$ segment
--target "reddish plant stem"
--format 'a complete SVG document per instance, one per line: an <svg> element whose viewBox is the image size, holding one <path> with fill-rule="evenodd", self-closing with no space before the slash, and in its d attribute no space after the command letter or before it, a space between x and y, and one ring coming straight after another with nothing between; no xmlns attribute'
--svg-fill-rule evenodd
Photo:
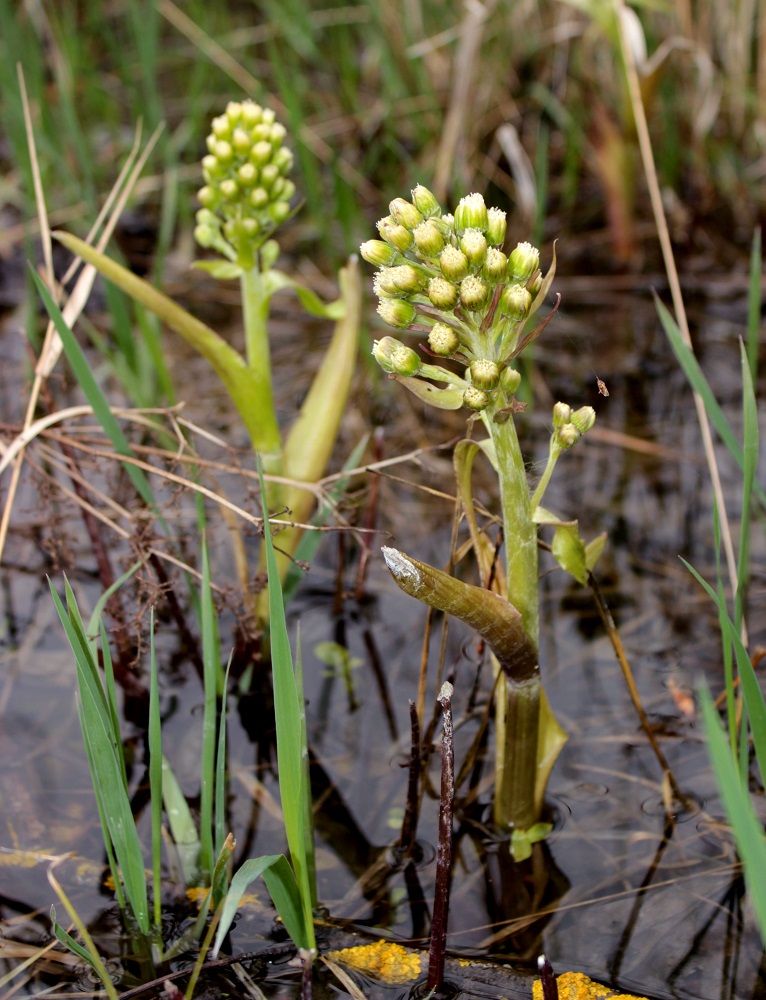
<svg viewBox="0 0 766 1000"><path fill-rule="evenodd" d="M403 857L409 853L414 843L418 817L419 780L421 756L420 739L420 730L416 704L410 699L409 706L411 733L411 749L409 767L409 776L405 811L403 819L399 844L399 848Z"/></svg>
<svg viewBox="0 0 766 1000"><path fill-rule="evenodd" d="M452 854L452 830L454 783L454 760L453 727L451 700L454 687L448 682L444 682L438 699L443 714L441 784L435 890L432 919L427 990L440 990L444 976Z"/></svg>

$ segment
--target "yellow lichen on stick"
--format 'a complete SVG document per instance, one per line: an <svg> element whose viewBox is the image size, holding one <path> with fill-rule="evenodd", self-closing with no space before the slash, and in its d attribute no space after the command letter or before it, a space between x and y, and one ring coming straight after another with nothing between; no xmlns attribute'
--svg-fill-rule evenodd
<svg viewBox="0 0 766 1000"><path fill-rule="evenodd" d="M559 995L559 1000L647 1000L645 998L627 994L618 994L607 987L592 980L583 973L571 972L566 972L556 977ZM533 1000L543 1000L543 993L541 981L537 979L533 985Z"/></svg>
<svg viewBox="0 0 766 1000"><path fill-rule="evenodd" d="M369 973L389 984L404 983L417 979L421 974L421 956L416 952L409 950L398 944L382 939L373 944L347 948L330 952L327 957L332 961Z"/></svg>

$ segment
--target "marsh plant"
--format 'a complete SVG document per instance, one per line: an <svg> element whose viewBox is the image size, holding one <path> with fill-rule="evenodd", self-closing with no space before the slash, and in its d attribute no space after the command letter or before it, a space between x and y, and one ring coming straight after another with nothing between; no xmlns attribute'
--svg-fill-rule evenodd
<svg viewBox="0 0 766 1000"><path fill-rule="evenodd" d="M286 509L296 525L281 532L277 564L280 580L286 576L302 533L299 525L310 518L314 505L312 486L323 475L335 443L355 367L359 328L360 296L358 272L353 260L339 272L340 299L325 305L314 292L275 267L280 250L274 233L294 213L295 185L289 177L294 156L285 143L288 134L272 110L250 101L229 102L223 114L213 119L202 165L204 184L200 189L195 238L200 245L218 256L195 264L219 280L239 280L242 301L244 334L243 353L164 294L82 240L65 233L56 233L58 240L182 336L207 361L223 383L247 431L254 450L260 455L267 478L266 502L273 511ZM283 290L293 290L308 313L335 321L335 331L295 420L287 431L280 425L274 395L268 327L272 296ZM267 618L268 599L264 591L256 600L260 619ZM265 572L265 555L262 551L260 569ZM241 573L243 587L247 587L247 573Z"/></svg>
<svg viewBox="0 0 766 1000"><path fill-rule="evenodd" d="M429 605L465 620L487 640L502 676L496 704L497 745L495 819L502 827L512 827L516 857L527 855L530 843L545 833L540 821L546 780L565 736L551 713L542 689L538 661L539 607L538 580L538 527L545 524L554 526L553 553L561 565L583 584L603 547L603 537L585 546L574 522L564 522L541 506L545 490L559 457L592 428L596 414L588 405L575 410L560 401L553 409L548 463L538 486L531 490L517 433L516 416L525 406L516 399L522 376L515 365L520 354L544 330L550 316L532 329L528 323L542 305L553 281L556 259L543 277L538 248L522 241L506 254L506 215L475 193L462 199L452 214L446 213L430 190L418 184L409 201L399 197L390 203L388 216L378 222L379 238L362 244L361 256L379 268L374 279L379 315L390 327L424 338L423 355L397 337L385 336L374 343L373 354L382 370L425 403L443 409L465 409L486 433L482 439L467 438L456 446L454 456L456 479L477 562L480 586L470 585L393 549L383 549L386 562L400 587ZM506 567L495 566L495 542L477 525L471 487L472 465L480 451L497 473Z"/></svg>

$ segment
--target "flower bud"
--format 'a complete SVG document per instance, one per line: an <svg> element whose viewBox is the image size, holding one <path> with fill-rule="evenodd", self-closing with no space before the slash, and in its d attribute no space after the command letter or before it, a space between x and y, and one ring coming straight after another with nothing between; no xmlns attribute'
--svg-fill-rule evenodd
<svg viewBox="0 0 766 1000"><path fill-rule="evenodd" d="M381 238L402 252L406 252L414 243L412 234L408 229L401 225L397 224L393 218L390 216L379 221L377 225Z"/></svg>
<svg viewBox="0 0 766 1000"><path fill-rule="evenodd" d="M251 188L257 183L258 177L258 172L252 163L247 162L238 168L237 173L237 180L243 188Z"/></svg>
<svg viewBox="0 0 766 1000"><path fill-rule="evenodd" d="M240 120L242 127L251 130L261 122L263 110L261 106L251 101L246 101L241 107L241 116Z"/></svg>
<svg viewBox="0 0 766 1000"><path fill-rule="evenodd" d="M462 304L469 310L475 311L484 306L487 300L489 292L489 286L479 276L469 275L460 283L460 299Z"/></svg>
<svg viewBox="0 0 766 1000"><path fill-rule="evenodd" d="M515 284L505 286L500 299L500 309L501 313L515 320L520 320L526 317L529 311L531 305L532 299L530 294L523 285Z"/></svg>
<svg viewBox="0 0 766 1000"><path fill-rule="evenodd" d="M428 290L428 296L432 304L437 308L443 310L452 310L456 306L458 298L458 291L455 285L443 278L437 277L429 281Z"/></svg>
<svg viewBox="0 0 766 1000"><path fill-rule="evenodd" d="M591 429L595 423L596 415L595 410L590 406L583 406L571 414L571 422L575 427L581 436Z"/></svg>
<svg viewBox="0 0 766 1000"><path fill-rule="evenodd" d="M401 259L399 253L396 248L385 242L380 240L369 240L360 245L359 251L363 259L377 267L385 267L393 265L397 260Z"/></svg>
<svg viewBox="0 0 766 1000"><path fill-rule="evenodd" d="M249 153L249 158L254 165L261 167L268 163L271 160L273 149L268 141L262 140L253 144Z"/></svg>
<svg viewBox="0 0 766 1000"><path fill-rule="evenodd" d="M482 390L492 390L496 388L500 379L500 369L496 362L488 359L477 359L470 365L470 370L472 382L475 387Z"/></svg>
<svg viewBox="0 0 766 1000"><path fill-rule="evenodd" d="M416 268L409 264L403 264L390 269L390 275L396 289L408 295L415 294L421 290L422 284L421 274Z"/></svg>
<svg viewBox="0 0 766 1000"><path fill-rule="evenodd" d="M570 405L560 401L553 406L553 424L554 428L558 428L570 422L572 414L571 406Z"/></svg>
<svg viewBox="0 0 766 1000"><path fill-rule="evenodd" d="M216 208L220 199L215 189L209 185L205 185L198 191L197 196L199 202L204 208L212 210Z"/></svg>
<svg viewBox="0 0 766 1000"><path fill-rule="evenodd" d="M269 193L261 186L255 188L251 191L248 199L250 207L258 211L266 208L270 202Z"/></svg>
<svg viewBox="0 0 766 1000"><path fill-rule="evenodd" d="M562 450L566 450L574 446L580 438L580 434L572 423L566 423L554 432L554 437L555 441Z"/></svg>
<svg viewBox="0 0 766 1000"><path fill-rule="evenodd" d="M260 169L260 180L261 186L272 192L276 181L280 178L279 170L274 163L267 163Z"/></svg>
<svg viewBox="0 0 766 1000"><path fill-rule="evenodd" d="M240 189L235 179L228 178L220 182L219 190L224 199L228 201L235 201L239 195Z"/></svg>
<svg viewBox="0 0 766 1000"><path fill-rule="evenodd" d="M381 317L387 324L397 328L406 329L415 319L417 314L413 305L406 300L390 298L384 298L379 303L377 311Z"/></svg>
<svg viewBox="0 0 766 1000"><path fill-rule="evenodd" d="M235 153L240 155L249 152L251 145L250 133L238 126L234 131L231 138L231 143Z"/></svg>
<svg viewBox="0 0 766 1000"><path fill-rule="evenodd" d="M469 270L469 263L468 259L464 253L456 247L447 245L442 252L439 258L439 266L443 275L447 280L454 281L459 281L467 275Z"/></svg>
<svg viewBox="0 0 766 1000"><path fill-rule="evenodd" d="M510 254L508 267L509 275L514 281L525 283L532 277L539 266L539 250L526 241L518 244Z"/></svg>
<svg viewBox="0 0 766 1000"><path fill-rule="evenodd" d="M389 205L389 210L396 223L403 226L411 231L424 221L423 216L414 205L402 198L395 198Z"/></svg>
<svg viewBox="0 0 766 1000"><path fill-rule="evenodd" d="M519 387L521 380L521 374L515 368L507 367L502 371L500 382L501 386L507 395L511 396L515 394Z"/></svg>
<svg viewBox="0 0 766 1000"><path fill-rule="evenodd" d="M231 135L231 126L229 120L224 116L218 116L211 121L211 133L215 138L217 140L228 140Z"/></svg>
<svg viewBox="0 0 766 1000"><path fill-rule="evenodd" d="M526 285L527 290L529 291L532 297L536 296L542 287L543 282L542 273L538 270L532 278L530 278Z"/></svg>
<svg viewBox="0 0 766 1000"><path fill-rule="evenodd" d="M416 351L402 344L397 349L392 352L391 361L395 372L400 375L408 377L416 375L421 368L422 362Z"/></svg>
<svg viewBox="0 0 766 1000"><path fill-rule="evenodd" d="M373 288L376 295L387 297L403 297L400 289L396 286L393 273L394 267L383 267L373 276Z"/></svg>
<svg viewBox="0 0 766 1000"><path fill-rule="evenodd" d="M283 201L278 201L270 203L268 210L269 215L276 227L285 221L290 216L290 208L289 204Z"/></svg>
<svg viewBox="0 0 766 1000"><path fill-rule="evenodd" d="M234 127L240 121L242 116L243 106L241 103L232 101L227 104L225 116L229 123Z"/></svg>
<svg viewBox="0 0 766 1000"><path fill-rule="evenodd" d="M473 228L466 230L460 241L460 247L472 266L482 266L486 258L487 250L487 241L483 233L479 229Z"/></svg>
<svg viewBox="0 0 766 1000"><path fill-rule="evenodd" d="M425 218L440 214L441 208L434 194L427 188L422 185L418 184L411 192L413 204Z"/></svg>
<svg viewBox="0 0 766 1000"><path fill-rule="evenodd" d="M413 231L414 240L418 250L424 257L437 257L445 247L446 240L444 236L437 227L427 220L416 227Z"/></svg>
<svg viewBox="0 0 766 1000"><path fill-rule="evenodd" d="M491 246L488 249L482 272L485 277L494 283L498 283L505 278L507 266L507 256L501 251Z"/></svg>
<svg viewBox="0 0 766 1000"><path fill-rule="evenodd" d="M232 160L234 153L233 149L230 143L226 141L220 140L215 143L213 151L213 154L221 164L225 164Z"/></svg>
<svg viewBox="0 0 766 1000"><path fill-rule="evenodd" d="M490 400L486 392L474 385L466 387L463 396L463 401L464 405L473 410L478 412L486 408Z"/></svg>
<svg viewBox="0 0 766 1000"><path fill-rule="evenodd" d="M400 347L404 346L401 342L390 336L385 336L379 340L374 341L372 351L373 356L383 370L389 373L393 373L394 369L393 362L393 353Z"/></svg>
<svg viewBox="0 0 766 1000"><path fill-rule="evenodd" d="M460 339L456 331L444 322L436 322L432 328L428 337L428 343L429 347L433 353L441 357L447 357L455 353L460 345Z"/></svg>
<svg viewBox="0 0 766 1000"><path fill-rule="evenodd" d="M461 236L466 229L473 228L479 229L483 232L487 229L488 215L483 196L478 193L473 193L461 199L454 213L454 223L456 232Z"/></svg>
<svg viewBox="0 0 766 1000"><path fill-rule="evenodd" d="M507 227L506 212L494 207L488 209L488 218L486 234L488 243L496 247L501 246L505 240Z"/></svg>

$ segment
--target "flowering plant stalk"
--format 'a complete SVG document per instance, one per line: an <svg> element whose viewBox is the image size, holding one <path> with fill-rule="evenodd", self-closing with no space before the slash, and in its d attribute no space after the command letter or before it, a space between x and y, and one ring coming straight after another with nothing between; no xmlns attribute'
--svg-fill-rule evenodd
<svg viewBox="0 0 766 1000"><path fill-rule="evenodd" d="M321 478L334 445L354 371L360 316L359 274L353 259L339 272L340 299L326 305L312 291L274 267L280 249L273 232L292 215L295 186L288 176L294 156L283 143L287 133L272 111L250 101L230 102L224 113L213 120L202 165L205 184L200 190L195 238L200 245L218 252L220 259L199 261L195 265L220 279L239 279L243 306L245 349L243 356L224 339L148 283L69 233L55 234L62 243L176 331L209 362L223 382L248 431L254 450L260 454L266 474L310 484ZM284 435L278 420L273 390L268 328L271 300L275 292L292 288L308 313L337 321L334 335L292 428ZM265 503L273 509L288 508L295 522L305 522L312 512L313 494L300 486L284 486L269 482ZM281 534L277 562L280 579L284 579L300 537L300 528L288 528ZM266 592L258 597L259 617L267 619Z"/></svg>
<svg viewBox="0 0 766 1000"><path fill-rule="evenodd" d="M561 402L555 406L548 464L538 488L531 495L514 417L524 407L514 398L522 377L513 365L522 350L542 332L550 317L526 333L527 322L542 304L554 278L556 258L544 277L539 266L539 251L524 241L505 254L506 213L486 206L480 193L462 199L453 214L445 214L431 191L418 184L410 202L399 197L389 204L390 214L378 223L380 238L362 244L361 256L379 268L374 279L380 317L392 327L426 335L429 356L454 362L450 368L424 361L418 352L390 335L374 343L373 355L385 372L424 402L443 409L466 408L479 418L488 435L483 441L463 440L454 450L456 475L482 581L491 581L493 593L452 578L393 549L383 550L388 566L401 588L428 604L470 622L487 641L504 676L496 706L497 744L495 819L501 826L513 828L515 856L523 856L544 832L539 822L547 777L565 737L549 709L541 687L538 660L539 609L537 535L540 522L555 525L553 552L563 567L583 582L603 546L603 538L585 547L573 522L564 522L539 506L557 459L594 425L595 413L589 406L575 411ZM493 546L478 527L473 508L471 473L474 457L481 450L497 472L505 543L505 572L493 570Z"/></svg>

